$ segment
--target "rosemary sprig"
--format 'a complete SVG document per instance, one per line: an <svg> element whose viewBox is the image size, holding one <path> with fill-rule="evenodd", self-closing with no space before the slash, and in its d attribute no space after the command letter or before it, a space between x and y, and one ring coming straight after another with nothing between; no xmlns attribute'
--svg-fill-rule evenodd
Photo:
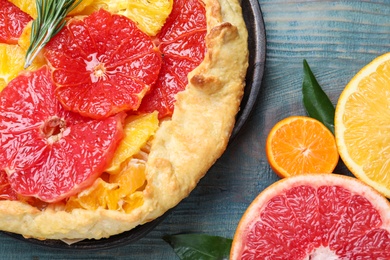
<svg viewBox="0 0 390 260"><path fill-rule="evenodd" d="M29 67L34 59L47 43L64 27L66 23L65 18L82 0L36 0L37 18L33 21L32 26L30 38L30 44L26 54L24 68Z"/></svg>

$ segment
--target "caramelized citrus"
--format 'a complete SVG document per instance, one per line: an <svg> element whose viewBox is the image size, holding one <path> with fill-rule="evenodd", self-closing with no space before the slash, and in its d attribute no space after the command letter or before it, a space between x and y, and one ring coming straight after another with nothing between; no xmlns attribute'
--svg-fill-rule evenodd
<svg viewBox="0 0 390 260"><path fill-rule="evenodd" d="M86 118L74 113L64 110L54 95L54 85L52 84L49 70L46 66L34 72L27 72L20 75L10 82L0 94L0 129L2 137L0 141L0 168L7 172L11 186L19 195L35 197L47 202L55 202L78 192L93 183L96 178L100 175L107 166L107 162L111 160L116 147L122 135L122 123L123 117L120 113L114 117L110 117L104 120L95 120Z"/></svg>
<svg viewBox="0 0 390 260"><path fill-rule="evenodd" d="M332 173L337 164L339 156L337 150L334 136L322 123L312 118L300 116L291 116L280 121L271 129L266 142L266 154L271 167L281 178L304 173Z"/></svg>

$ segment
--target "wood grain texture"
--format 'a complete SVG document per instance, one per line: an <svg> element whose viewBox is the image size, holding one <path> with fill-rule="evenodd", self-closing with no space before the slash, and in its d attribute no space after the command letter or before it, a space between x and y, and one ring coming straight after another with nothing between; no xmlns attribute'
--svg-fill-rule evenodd
<svg viewBox="0 0 390 260"><path fill-rule="evenodd" d="M144 238L135 243L103 251L71 252L46 249L15 240L0 233L0 259L174 259L178 259L171 248L161 239L163 235L187 232L198 232L227 237L232 237L241 215L258 193L278 179L269 167L265 154L265 139L272 126L278 121L290 115L305 115L301 92L303 59L307 60L319 82L334 104L345 85L363 66L377 56L390 51L390 1L384 0L349 1L259 0L265 22L267 38L267 59L264 79L257 105L247 123L222 157L202 180L190 196L177 206L159 226ZM341 173L349 174L341 162L335 171Z"/></svg>

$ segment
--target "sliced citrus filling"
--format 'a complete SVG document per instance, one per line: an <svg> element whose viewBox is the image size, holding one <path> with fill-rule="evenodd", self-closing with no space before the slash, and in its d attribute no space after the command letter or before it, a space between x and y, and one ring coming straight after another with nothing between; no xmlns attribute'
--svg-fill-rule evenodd
<svg viewBox="0 0 390 260"><path fill-rule="evenodd" d="M140 29L147 34L151 36L155 36L161 29L165 22L167 18L171 12L173 4L173 0L120 0L116 1L110 0L95 0L84 9L80 14L90 14L102 8L112 13L124 15L134 21Z"/></svg>
<svg viewBox="0 0 390 260"><path fill-rule="evenodd" d="M0 91L13 79L21 72L25 69L23 67L24 65L24 61L26 52L18 45L4 44L0 43ZM38 56L33 62L31 66L29 66L28 70L35 70L43 66L45 62L42 56Z"/></svg>
<svg viewBox="0 0 390 260"><path fill-rule="evenodd" d="M0 200L16 200L18 199L17 195L13 189L11 187L9 182L8 177L5 171L0 171Z"/></svg>
<svg viewBox="0 0 390 260"><path fill-rule="evenodd" d="M160 118L168 117L172 115L174 109L175 95L184 89L188 83L188 73L198 66L203 60L206 52L205 37L207 32L205 8L201 1L195 0L178 0L174 2L172 11L160 33L157 36L160 51L163 55L163 65L158 80L149 93L143 100L139 111L147 112L158 111Z"/></svg>
<svg viewBox="0 0 390 260"><path fill-rule="evenodd" d="M20 35L21 35L23 29L29 21L33 20L29 15L25 13L16 6L7 0L0 0L0 43L16 44Z"/></svg>
<svg viewBox="0 0 390 260"><path fill-rule="evenodd" d="M142 205L143 201L143 195L142 190L146 183L145 170L145 162L135 159L129 161L125 167L118 174L110 175L107 180L103 180L103 178L98 178L93 185L75 196L70 197L66 203L65 210L70 211L76 208L80 208L89 210L104 209L128 212Z"/></svg>
<svg viewBox="0 0 390 260"><path fill-rule="evenodd" d="M156 40L138 29L136 24L124 16L110 13L104 10L93 12L89 17L73 17L61 32L54 37L44 50L48 65L37 71L23 73L10 82L1 95L11 97L0 104L0 130L10 136L0 141L0 169L4 169L1 194L9 191L4 187L11 187L21 201L44 208L46 204L61 201L66 202L66 211L77 208L92 209L102 208L128 212L143 204L143 190L146 184L145 167L149 146L161 118L172 115L175 94L184 89L188 82L187 74L203 60L205 52L206 18L203 3L196 0L174 2L170 1L135 1L131 3L111 2L111 8L115 5L119 12L145 12L144 5L154 5L163 12L157 17L160 28L168 13L173 12ZM19 40L19 49L26 50L29 44L31 26L27 25ZM146 102L148 109L139 110L140 104L152 87L153 91ZM93 9L93 3L103 3L103 1L86 2L82 14ZM165 96L155 94L159 87ZM8 121L18 125L14 128L9 127ZM35 69L45 64L41 62L31 68ZM130 114L125 120L123 110ZM155 10L151 8L151 15L155 15ZM165 82L156 84L157 79ZM196 18L198 22L187 21ZM10 102L16 98L20 102ZM161 65L165 71L160 73ZM172 85L168 82L173 77Z"/></svg>
<svg viewBox="0 0 390 260"><path fill-rule="evenodd" d="M24 12L28 14L35 19L37 17L36 0L7 0L12 3L18 7ZM93 0L82 0L75 9L71 11L70 15L77 15L83 12L86 7L90 5L95 1Z"/></svg>
<svg viewBox="0 0 390 260"><path fill-rule="evenodd" d="M44 66L39 70L22 74L9 83L7 87L0 93L0 130L2 134L0 141L0 168L6 170L11 186L18 194L35 197L47 202L55 202L78 192L84 188L92 184L95 180L107 166L107 161L111 159L118 143L122 136L122 125L123 115L119 114L104 120L93 120L65 110L54 96L54 88L48 68Z"/></svg>
<svg viewBox="0 0 390 260"><path fill-rule="evenodd" d="M122 14L136 22L141 30L152 36L156 35L161 29L172 10L173 4L173 0L137 0L127 1L121 0L123 1L109 1L108 10L112 12Z"/></svg>
<svg viewBox="0 0 390 260"><path fill-rule="evenodd" d="M58 33L49 43L46 47L47 51L45 55L51 67L53 81L57 85L56 92L57 97L66 109L79 113L84 116L98 119L107 117L122 111L137 110L143 97L157 79L161 64L161 56L149 36L140 31L132 21L123 16L113 15L106 11L100 10L82 20L74 19L67 24L65 29Z"/></svg>
<svg viewBox="0 0 390 260"><path fill-rule="evenodd" d="M19 72L23 70L24 58L25 53L23 51L18 45L12 45L4 44L0 43L0 91L14 78L18 75Z"/></svg>
<svg viewBox="0 0 390 260"><path fill-rule="evenodd" d="M158 116L156 112L149 114L134 115L127 117L125 121L124 132L124 137L119 144L116 150L113 158L110 163L108 167L105 171L112 174L117 173L123 168L122 165L124 162L136 154L140 152L141 149L154 134L158 128L159 124Z"/></svg>

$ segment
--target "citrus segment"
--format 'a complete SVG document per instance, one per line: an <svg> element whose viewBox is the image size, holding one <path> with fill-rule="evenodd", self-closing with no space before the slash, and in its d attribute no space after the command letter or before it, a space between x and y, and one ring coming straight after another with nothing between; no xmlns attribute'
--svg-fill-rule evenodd
<svg viewBox="0 0 390 260"><path fill-rule="evenodd" d="M64 110L54 95L54 89L48 68L45 66L39 70L22 74L9 83L7 87L0 93L0 130L2 134L0 141L0 168L7 172L11 186L18 193L24 196L32 196L47 202L54 202L76 193L93 183L96 178L100 175L107 166L107 162L111 160L116 147L122 136L122 127L123 115L119 114L104 120L92 120L71 112Z"/></svg>
<svg viewBox="0 0 390 260"><path fill-rule="evenodd" d="M89 15L95 12L101 10L99 9L104 9L108 11L108 3L112 1L113 0L93 0L90 4L86 6L82 12L80 12L80 15Z"/></svg>
<svg viewBox="0 0 390 260"><path fill-rule="evenodd" d="M33 20L30 16L22 11L16 6L7 0L0 0L0 43L16 44L21 34L23 29L29 21Z"/></svg>
<svg viewBox="0 0 390 260"><path fill-rule="evenodd" d="M18 7L24 12L28 14L35 19L37 17L36 0L8 0ZM79 14L83 12L85 8L94 2L94 0L82 0L75 9L71 11L69 15L75 15Z"/></svg>
<svg viewBox="0 0 390 260"><path fill-rule="evenodd" d="M118 173L121 168L121 164L139 152L140 150L146 143L154 134L158 128L159 124L157 113L152 113L150 114L146 114L135 116L131 116L127 117L125 121L124 132L124 136L115 152L114 156L108 167L105 171L111 173Z"/></svg>
<svg viewBox="0 0 390 260"><path fill-rule="evenodd" d="M36 0L7 0L12 3L25 13L29 14L31 17L35 19L37 16L36 4Z"/></svg>
<svg viewBox="0 0 390 260"><path fill-rule="evenodd" d="M90 14L102 8L112 13L117 14L123 15L134 21L141 30L150 36L155 36L161 29L170 13L172 9L173 4L173 0L121 0L117 1L107 0L94 0L91 4L87 5L85 9L80 13L85 14Z"/></svg>
<svg viewBox="0 0 390 260"><path fill-rule="evenodd" d="M122 14L136 22L140 29L149 35L152 36L156 35L161 29L172 10L173 4L173 0L137 0L127 1L121 0L123 1L108 1L108 11L115 13Z"/></svg>
<svg viewBox="0 0 390 260"><path fill-rule="evenodd" d="M161 64L161 56L149 36L140 31L133 22L124 16L112 15L108 11L100 10L82 20L76 18L70 21L63 30L52 39L46 47L47 51L45 55L52 69L52 75L54 82L57 86L56 95L65 108L91 118L104 118L122 111L134 110L138 108L143 97L157 79Z"/></svg>
<svg viewBox="0 0 390 260"><path fill-rule="evenodd" d="M95 1L93 0L82 0L69 14L69 16L73 16L77 15L82 14L85 8L90 5Z"/></svg>
<svg viewBox="0 0 390 260"><path fill-rule="evenodd" d="M280 121L272 128L267 138L266 145L266 154L271 167L281 178L304 173L331 173L337 165L339 156L337 150L334 136L322 123L313 118L301 116L291 116Z"/></svg>
<svg viewBox="0 0 390 260"><path fill-rule="evenodd" d="M351 80L340 95L336 108L335 117L335 130L336 140L341 158L346 165L353 174L360 179L373 187L386 196L390 198L390 166L389 162L390 154L390 134L388 126L390 125L390 114L387 109L390 105L390 52L377 58L363 68Z"/></svg>
<svg viewBox="0 0 390 260"><path fill-rule="evenodd" d="M102 178L98 178L93 185L89 188L74 196L69 198L66 205L66 210L70 211L76 208L81 208L91 210L95 210L99 208L104 209L124 211L138 207L142 205L143 199L142 192L138 193L136 191L144 186L146 180L145 173L145 163L134 159L129 162L120 173L109 176L108 180L103 180Z"/></svg>
<svg viewBox="0 0 390 260"><path fill-rule="evenodd" d="M26 52L20 47L17 45L12 45L0 43L0 91L13 79L23 70L24 61ZM35 70L44 65L44 61L40 55L33 62L31 66L27 70Z"/></svg>
<svg viewBox="0 0 390 260"><path fill-rule="evenodd" d="M19 72L23 70L24 58L24 53L21 48L17 45L12 45L4 44L0 43L0 91L14 78L18 75Z"/></svg>
<svg viewBox="0 0 390 260"><path fill-rule="evenodd" d="M5 171L0 170L0 200L16 200L18 199L17 195L12 189L9 182L8 177Z"/></svg>
<svg viewBox="0 0 390 260"><path fill-rule="evenodd" d="M163 56L163 63L159 78L149 94L143 100L139 111L149 112L158 111L160 118L171 116L174 108L175 96L178 92L183 91L188 83L187 75L203 61L206 52L205 37L207 30L205 8L201 1L195 0L184 1L184 0L173 1L174 3L172 11L160 33L157 36L159 43L159 48Z"/></svg>
<svg viewBox="0 0 390 260"><path fill-rule="evenodd" d="M289 177L276 182L258 195L245 212L236 230L231 251L231 259L267 259L271 256L276 259L390 259L390 251L389 202L372 188L354 178L335 174L309 174Z"/></svg>

